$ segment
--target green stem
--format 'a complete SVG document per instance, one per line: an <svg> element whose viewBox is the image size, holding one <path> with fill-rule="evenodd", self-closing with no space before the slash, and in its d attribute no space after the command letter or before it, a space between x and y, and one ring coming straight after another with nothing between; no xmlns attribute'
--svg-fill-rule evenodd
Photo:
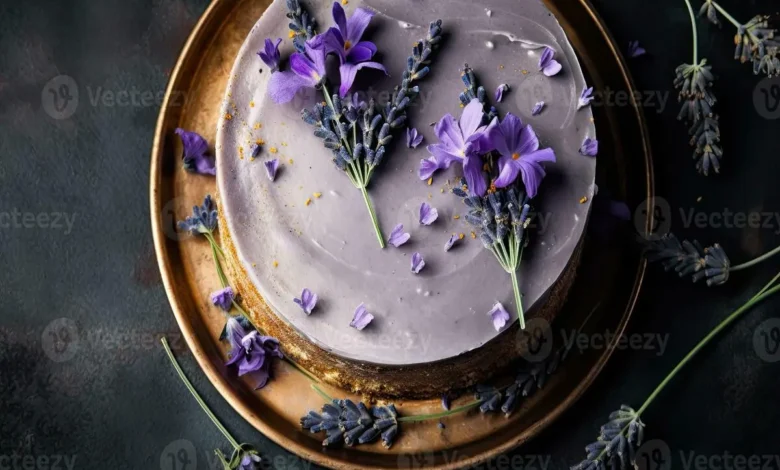
<svg viewBox="0 0 780 470"><path fill-rule="evenodd" d="M166 338L162 336L161 341L163 346L172 364L182 381L203 410L236 451L242 450L240 445L232 436L211 411L195 389L184 373L180 366L173 355Z"/></svg>
<svg viewBox="0 0 780 470"><path fill-rule="evenodd" d="M689 13L691 22L693 39L693 60L692 65L698 65L698 42L697 25L695 16L690 0L685 0Z"/></svg>
<svg viewBox="0 0 780 470"><path fill-rule="evenodd" d="M378 220L376 215L372 204L368 195L367 189L365 187L361 187L360 189L371 219L379 244L381 248L385 248L385 242L382 233L380 229Z"/></svg>
<svg viewBox="0 0 780 470"><path fill-rule="evenodd" d="M521 297L519 287L516 271L512 271L510 274L512 280L512 284L514 293L518 318L521 329L525 329L525 323Z"/></svg>
<svg viewBox="0 0 780 470"><path fill-rule="evenodd" d="M750 261L730 268L730 271L738 271L753 266L762 262L766 260L779 253L780 253L780 245L774 249Z"/></svg>
<svg viewBox="0 0 780 470"><path fill-rule="evenodd" d="M319 382L319 380L307 371L293 361L287 357L285 355L284 360L287 362L305 376L311 380L309 381L315 382Z"/></svg>
<svg viewBox="0 0 780 470"><path fill-rule="evenodd" d="M637 411L637 416L641 415L665 387L688 362L721 331L737 319L754 305L769 297L780 290L780 284L753 298L722 321L691 350L664 379L656 388Z"/></svg>
<svg viewBox="0 0 780 470"><path fill-rule="evenodd" d="M738 28L742 26L739 22L724 9L717 3L713 1L708 2L710 3L731 23L736 27Z"/></svg>
<svg viewBox="0 0 780 470"><path fill-rule="evenodd" d="M397 422L420 422L422 421L438 419L466 411L479 405L480 401L475 401L465 405L446 411L438 413L409 416L405 416L397 418Z"/></svg>
<svg viewBox="0 0 780 470"><path fill-rule="evenodd" d="M311 388L329 403L335 400L331 397L315 384L311 384Z"/></svg>

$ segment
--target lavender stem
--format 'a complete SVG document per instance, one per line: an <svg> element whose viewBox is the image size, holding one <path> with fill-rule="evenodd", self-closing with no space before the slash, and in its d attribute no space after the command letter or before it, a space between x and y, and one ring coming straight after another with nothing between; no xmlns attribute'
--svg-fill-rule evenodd
<svg viewBox="0 0 780 470"><path fill-rule="evenodd" d="M367 190L365 186L360 188L360 189L371 219L375 232L381 248L385 248L385 241L379 226L378 220L368 194Z"/></svg>

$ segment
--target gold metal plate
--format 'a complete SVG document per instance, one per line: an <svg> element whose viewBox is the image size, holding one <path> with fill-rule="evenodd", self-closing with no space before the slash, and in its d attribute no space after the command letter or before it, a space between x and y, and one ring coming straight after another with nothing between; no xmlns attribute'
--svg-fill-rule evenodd
<svg viewBox="0 0 780 470"><path fill-rule="evenodd" d="M177 233L175 222L189 215L192 206L217 190L215 178L188 174L181 168L181 145L173 130L178 127L196 131L213 143L229 75L235 58L250 29L270 3L266 0L214 0L194 29L173 70L157 124L152 152L150 189L152 225L158 261L171 306L188 345L206 375L226 400L259 431L294 454L331 468L402 468L406 467L457 468L479 462L516 447L539 433L580 397L604 367L631 315L643 279L644 264L630 237L621 237L607 244L589 235L584 244L582 266L555 329L574 329L595 305L599 305L582 331L586 334L614 332L612 343L600 349L572 354L548 383L507 418L500 414L482 415L475 410L445 419L446 429L439 429L436 421L403 424L395 445L389 451L377 445L323 450L321 446L322 434L311 434L300 428L299 418L311 409L320 409L323 399L310 388L308 379L285 363L276 364L274 382L259 392L224 366L226 350L218 340L225 317L208 302L208 293L220 287L206 241ZM594 106L598 134L601 138L597 182L612 191L612 198L627 201L630 207L651 207L653 192L652 160L644 116L634 102L624 106L608 105ZM561 23L579 57L589 81L598 91L607 90L631 92L635 89L618 47L587 0L544 0ZM439 399L396 403L402 416L441 411ZM640 218L647 228L651 224L652 210L646 210ZM329 395L344 398L345 392L323 385ZM454 402L453 407L471 400L469 395Z"/></svg>

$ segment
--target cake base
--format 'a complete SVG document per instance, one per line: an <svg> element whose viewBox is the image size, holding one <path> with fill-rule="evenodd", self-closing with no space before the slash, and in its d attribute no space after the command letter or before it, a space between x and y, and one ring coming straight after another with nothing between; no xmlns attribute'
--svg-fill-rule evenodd
<svg viewBox="0 0 780 470"><path fill-rule="evenodd" d="M309 341L271 310L249 278L240 261L228 231L223 229L220 233L220 242L228 262L225 267L240 295L240 300L250 315L253 323L265 334L278 338L285 356L316 377L329 384L368 397L420 399L435 397L452 391L469 387L485 381L527 352L527 342L517 324L513 324L498 336L481 347L446 360L403 366L390 366L351 360L333 354ZM570 288L574 282L583 244L584 236L577 246L559 281L548 291L547 295L526 314L529 324L535 319L543 319L550 324L565 302ZM221 211L219 223L222 228L226 226Z"/></svg>

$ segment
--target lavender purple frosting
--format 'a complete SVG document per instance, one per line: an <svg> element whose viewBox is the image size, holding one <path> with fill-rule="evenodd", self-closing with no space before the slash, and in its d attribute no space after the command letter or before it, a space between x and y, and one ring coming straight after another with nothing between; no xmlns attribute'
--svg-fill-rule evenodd
<svg viewBox="0 0 780 470"><path fill-rule="evenodd" d="M485 344L499 334L487 313L499 301L512 313L515 304L508 276L472 234L462 215L467 212L460 199L447 192L447 180L454 184L459 175L455 167L435 173L431 186L417 179L419 160L428 156L424 146L408 149L404 132L397 134L391 156L373 179L370 190L385 237L400 222L412 238L401 247L378 248L360 193L334 167L327 152L299 116L300 109L322 98L312 92L296 95L289 104L277 105L267 95L269 71L255 53L263 49L265 38L285 38L279 48L284 59L294 50L287 34L284 0L275 0L248 37L235 63L224 106L231 119L220 119L217 137L217 172L221 209L242 265L271 308L310 341L344 358L391 365L425 363L450 358ZM421 82L421 96L409 114L410 123L429 142L437 142L430 125L447 113L460 116L458 94L463 88L458 72L468 62L488 91L505 82L510 87L499 106L502 113L511 112L533 126L543 147L553 148L558 162L546 166L547 175L535 201L540 217L518 274L528 319L566 268L583 233L590 208L597 159L578 154L585 137L596 138L590 107L577 110L579 94L587 86L572 48L556 20L538 0L489 0L477 2L454 0L351 0L345 8L348 16L359 6L376 12L362 39L376 43L380 51L374 59L383 62L390 76L371 70L360 72L353 88L379 99L397 83L413 43L425 35L428 22L441 17L447 36L433 59L432 73ZM310 315L289 300L299 295L303 285L320 295L316 315ZM544 45L552 48L563 71L550 78L538 70ZM332 24L331 1L307 1L323 32ZM374 317L370 327L360 331L350 327L357 305L363 304ZM428 227L418 223L423 201L438 209L438 219ZM273 184L268 180L262 161L277 157L284 166ZM239 157L261 138L267 142L256 161ZM425 258L426 266L418 275L410 272L411 258L417 251ZM442 249L453 234L466 234L450 252ZM531 117L531 110L540 100L547 103L543 114Z"/></svg>

